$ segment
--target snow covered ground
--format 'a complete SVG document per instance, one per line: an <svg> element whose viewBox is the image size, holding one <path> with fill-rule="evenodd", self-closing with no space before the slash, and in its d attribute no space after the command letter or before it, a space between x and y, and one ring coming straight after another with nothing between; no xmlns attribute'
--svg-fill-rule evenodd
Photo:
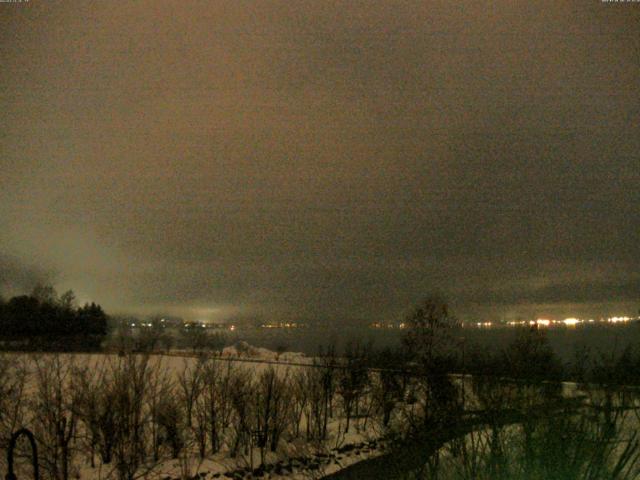
<svg viewBox="0 0 640 480"><path fill-rule="evenodd" d="M140 478L168 480L190 478L208 479L221 478L247 479L252 478L280 478L301 479L318 478L365 459L381 454L385 444L379 440L383 432L379 422L371 418L367 421L352 418L350 432L344 433L345 421L339 407L339 399L336 395L333 415L328 420L325 441L308 440L305 431L308 420L303 413L300 418L300 432L297 436L290 432L282 435L275 452L261 452L257 446L241 451L232 459L229 443L225 443L218 453L201 459L193 442L183 448L178 458L171 459L167 456L149 467L141 466L139 473ZM249 379L257 384L267 370L273 369L280 378L291 378L302 371L310 369L314 359L295 352L276 352L239 342L208 359L221 365L222 370L229 368L247 373ZM116 355L102 354L31 354L27 355L7 355L19 360L30 371L24 389L29 409L40 393L37 378L35 364L60 358L63 365L84 368L90 373L103 371L124 360ZM84 479L113 479L118 478L115 462L101 465L100 458L96 451L94 467L90 464L85 442L74 446L69 478ZM186 370L195 368L199 361L198 356L190 352L172 352L168 355L152 355L149 359L149 365L161 372L165 372L176 385ZM24 414L24 425L36 431L35 415ZM76 433L86 435L82 422L78 420ZM39 439L42 455L46 454L42 444L45 440ZM72 384L71 375L66 381ZM261 467L261 455L265 461ZM231 438L229 433L225 442Z"/></svg>
<svg viewBox="0 0 640 480"><path fill-rule="evenodd" d="M345 419L341 397L336 389L333 400L332 414L328 417L326 438L322 441L309 434L312 405L301 399L305 388L312 390L321 381L321 377L312 377L323 369L314 367L314 359L301 353L289 352L276 352L239 342L215 355L200 356L192 352L173 351L166 355L153 355L148 359L149 370L155 372L150 378L156 380L164 378L172 385L170 390L162 390L164 397L185 396L180 390L180 382L186 381L200 363L206 360L218 365L216 381L223 381L228 372L233 372L233 377L252 384L247 402L253 406L245 421L255 425L262 394L259 387L272 370L288 389L284 397L288 408L294 408L296 402L302 402L301 412L294 420L287 418L286 425L274 452L256 446L256 442L243 437L244 447L232 456L232 446L236 433L232 425L235 420L231 419L221 437L221 448L214 454L207 453L202 460L193 438L186 443L175 458L168 454L166 439L159 460L139 467L139 478L164 480L194 478L205 479L224 478L247 479L251 478L298 479L320 478L353 464L385 453L384 435L387 431L382 425L379 411L374 406L375 385L369 386L360 399L361 415L353 415L349 432L345 433ZM113 371L129 359L108 354L24 355L4 355L3 360L10 358L19 360L30 372L24 387L22 402L29 408L36 407L43 388L38 385L37 365L58 358L65 367L71 367L67 381L70 388L64 391L62 403L71 401L74 385L82 376L76 378L70 372L74 369L84 370L90 385L97 389L102 387L90 377ZM95 466L90 465L87 443L78 441L74 446L69 478L84 479L118 479L115 462L101 464L98 452L94 454ZM470 377L458 377L454 379L460 386L464 385L466 407L471 409L480 408L474 395ZM37 415L25 412L20 423L12 425L12 431L22 424L37 431ZM573 397L581 394L576 384L564 384L563 397ZM82 420L77 420L78 436L87 436L86 427ZM403 408L415 408L398 401L396 413L398 419ZM47 446L43 438L39 438L42 454L47 455ZM154 399L145 398L145 408L150 409ZM5 388L4 378L0 370L0 388ZM10 405L2 404L4 411L10 411ZM2 468L5 455L1 455L0 464ZM295 383L306 379L312 383ZM170 407L174 398L168 398ZM246 427L248 433L254 427Z"/></svg>

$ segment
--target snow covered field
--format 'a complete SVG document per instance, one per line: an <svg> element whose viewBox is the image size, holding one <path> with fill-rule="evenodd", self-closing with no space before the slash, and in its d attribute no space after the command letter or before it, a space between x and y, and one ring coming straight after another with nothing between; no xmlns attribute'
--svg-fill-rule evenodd
<svg viewBox="0 0 640 480"><path fill-rule="evenodd" d="M55 354L3 355L0 376L1 409L11 414L3 416L0 426L4 449L11 432L24 425L33 431L38 441L40 467L43 478L115 479L222 478L318 478L381 452L383 445L379 440L385 430L381 423L379 403L375 399L375 381L351 388L345 374L333 368L326 368L303 354L288 352L278 353L241 343L224 349L219 356L199 357L189 352L173 352L169 355L125 356L98 354ZM21 445L23 457L17 466L18 471L29 476L28 455ZM344 403L349 402L347 421ZM2 469L7 469L2 454Z"/></svg>

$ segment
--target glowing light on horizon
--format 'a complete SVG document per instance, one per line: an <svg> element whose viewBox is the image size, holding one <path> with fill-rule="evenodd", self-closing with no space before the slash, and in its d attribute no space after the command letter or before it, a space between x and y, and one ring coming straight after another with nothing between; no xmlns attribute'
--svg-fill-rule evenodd
<svg viewBox="0 0 640 480"><path fill-rule="evenodd" d="M563 320L562 323L563 323L568 326L574 326L582 322L582 321L576 318L571 317Z"/></svg>
<svg viewBox="0 0 640 480"><path fill-rule="evenodd" d="M626 316L622 316L618 317L611 317L607 319L608 322L613 323L626 322L630 320L631 320L631 318Z"/></svg>
<svg viewBox="0 0 640 480"><path fill-rule="evenodd" d="M540 318L533 320L516 320L493 322L489 321L483 322L473 322L466 325L463 322L462 326L470 326L475 328L494 327L508 327L531 326L547 327L551 328L560 327L572 327L589 324L624 324L635 321L640 321L640 316L636 317L626 316L613 316L606 318L587 318L569 317L559 320L544 318Z"/></svg>
<svg viewBox="0 0 640 480"><path fill-rule="evenodd" d="M488 321L486 322L477 322L476 325L477 327L482 328L488 328L492 327L493 323Z"/></svg>

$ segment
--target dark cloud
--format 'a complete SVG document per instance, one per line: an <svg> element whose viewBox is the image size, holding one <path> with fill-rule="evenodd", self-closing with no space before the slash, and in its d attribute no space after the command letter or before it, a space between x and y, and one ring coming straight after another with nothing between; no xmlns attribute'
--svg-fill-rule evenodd
<svg viewBox="0 0 640 480"><path fill-rule="evenodd" d="M0 253L0 295L8 296L30 292L36 285L41 284L53 283L56 277L55 273L50 271L46 271L40 267L27 265L15 258Z"/></svg>
<svg viewBox="0 0 640 480"><path fill-rule="evenodd" d="M608 302L608 309L628 308L636 294L640 253L639 174L640 131L640 9L633 5L574 2L487 2L339 1L196 2L34 2L1 5L0 138L0 230L1 252L22 263L59 273L60 288L74 288L81 298L95 298L114 310L166 308L192 315L253 311L338 318L396 315L430 289L449 292L464 315L516 314L528 305L551 305L559 312Z"/></svg>
<svg viewBox="0 0 640 480"><path fill-rule="evenodd" d="M492 290L475 291L467 296L468 300L481 304L491 305L510 306L521 304L532 304L536 305L551 304L564 305L585 304L630 303L637 302L640 289L640 278L636 275L631 278L619 279L606 279L559 282L552 279L549 284L541 285L518 286Z"/></svg>

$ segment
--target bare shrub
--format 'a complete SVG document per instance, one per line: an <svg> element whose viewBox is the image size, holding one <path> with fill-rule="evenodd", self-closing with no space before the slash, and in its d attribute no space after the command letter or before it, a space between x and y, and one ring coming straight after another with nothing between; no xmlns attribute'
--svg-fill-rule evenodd
<svg viewBox="0 0 640 480"><path fill-rule="evenodd" d="M519 479L544 478L555 478L572 480L629 480L637 477L640 472L640 453L637 434L625 428L625 414L619 410L610 417L601 409L588 407L576 411L571 409L535 416L530 420L533 428L527 429L521 423L502 430L496 437L491 431L478 431L449 443L440 454L439 464L431 474L443 479L484 480L499 478Z"/></svg>
<svg viewBox="0 0 640 480"><path fill-rule="evenodd" d="M355 413L356 417L359 413L360 401L364 391L369 382L367 363L367 349L359 342L349 341L345 350L345 362L343 367L340 371L338 383L339 385L338 392L342 400L343 411L345 418L345 433L349 432L351 418Z"/></svg>
<svg viewBox="0 0 640 480"><path fill-rule="evenodd" d="M205 457L208 438L211 453L217 453L221 447L225 431L229 425L232 410L231 395L232 380L235 374L235 370L230 362L222 366L219 361L209 359L202 367L202 388L200 397L196 405L197 427L197 439L200 456Z"/></svg>
<svg viewBox="0 0 640 480"><path fill-rule="evenodd" d="M236 457L242 448L248 455L251 438L251 425L250 420L252 405L252 400L255 387L252 381L250 372L242 370L235 370L231 379L230 392L230 396L232 412L230 428L232 432L233 439L231 441L231 456Z"/></svg>
<svg viewBox="0 0 640 480"><path fill-rule="evenodd" d="M290 393L288 386L289 376L287 371L284 377L279 376L274 368L271 366L260 374L255 390L255 429L258 433L258 446L261 452L261 461L264 462L264 452L267 448L274 452L276 451L280 437L285 430L289 419Z"/></svg>
<svg viewBox="0 0 640 480"><path fill-rule="evenodd" d="M314 365L304 370L304 378L299 378L299 389L306 391L306 406L305 410L306 422L306 435L308 440L321 441L327 439L327 430L329 419L333 417L333 404L338 382L337 368L338 369L335 351L335 346L331 345L324 352L321 347L318 357L314 359Z"/></svg>
<svg viewBox="0 0 640 480"><path fill-rule="evenodd" d="M185 410L186 418L186 423L189 429L193 427L193 415L197 400L201 393L203 388L204 357L199 357L195 363L190 362L185 359L182 370L178 374L178 388L180 397Z"/></svg>
<svg viewBox="0 0 640 480"><path fill-rule="evenodd" d="M404 392L401 375L393 370L386 369L380 371L372 382L372 395L376 409L382 416L381 421L383 427L387 427L391 419L391 416L397 404L403 397Z"/></svg>
<svg viewBox="0 0 640 480"><path fill-rule="evenodd" d="M183 410L179 401L171 396L165 396L160 399L158 413L156 420L160 431L161 443L166 443L170 448L171 457L177 459L186 444L189 430L186 426Z"/></svg>
<svg viewBox="0 0 640 480"><path fill-rule="evenodd" d="M73 384L73 362L69 357L63 358L59 355L32 358L35 365L34 378L36 391L32 398L31 404L35 434L40 447L39 458L42 469L47 476L53 479L68 480L73 456L72 447L72 441L76 433L77 419L77 407L78 397Z"/></svg>
<svg viewBox="0 0 640 480"><path fill-rule="evenodd" d="M329 403L328 394L331 390L329 385L332 381L334 367L329 367L321 368L313 367L305 370L305 389L308 395L307 412L306 411L307 423L306 431L308 440L315 440L319 441L326 439L328 418L329 412Z"/></svg>
<svg viewBox="0 0 640 480"><path fill-rule="evenodd" d="M107 464L111 462L111 458L115 435L113 413L108 396L106 392L107 371L104 361L90 369L86 367L76 369L74 373L75 380L76 398L75 406L77 414L83 430L77 436L77 440L81 449L87 452L92 469L96 466L95 459L96 453L100 455L102 463Z"/></svg>
<svg viewBox="0 0 640 480"><path fill-rule="evenodd" d="M294 437L299 437L301 425L303 419L303 415L306 413L308 418L309 399L309 392L307 388L307 369L296 369L290 379L290 383L292 398L290 411L291 423L293 429L292 433ZM308 419L307 417L306 422L308 425Z"/></svg>
<svg viewBox="0 0 640 480"><path fill-rule="evenodd" d="M26 412L25 389L29 373L23 358L5 354L0 354L0 448L6 450L12 433L24 424ZM4 471L6 467L5 462L5 457L3 454L0 458L0 463Z"/></svg>
<svg viewBox="0 0 640 480"><path fill-rule="evenodd" d="M152 373L148 355L128 355L120 358L111 365L109 384L109 397L114 414L115 432L114 457L117 474L120 480L133 480L153 469L155 463L149 461L146 457L146 441L145 428L149 419L149 414L145 406L145 402Z"/></svg>
<svg viewBox="0 0 640 480"><path fill-rule="evenodd" d="M170 372L163 368L161 361L152 367L149 372L147 388L149 389L145 397L147 411L149 416L148 429L148 434L151 440L152 457L155 462L159 461L161 457L161 447L165 444L171 444L173 441L169 435L166 428L166 422L170 423L167 414L167 409L176 408L172 405L167 405L167 399L174 397L175 387L175 383L172 378Z"/></svg>

